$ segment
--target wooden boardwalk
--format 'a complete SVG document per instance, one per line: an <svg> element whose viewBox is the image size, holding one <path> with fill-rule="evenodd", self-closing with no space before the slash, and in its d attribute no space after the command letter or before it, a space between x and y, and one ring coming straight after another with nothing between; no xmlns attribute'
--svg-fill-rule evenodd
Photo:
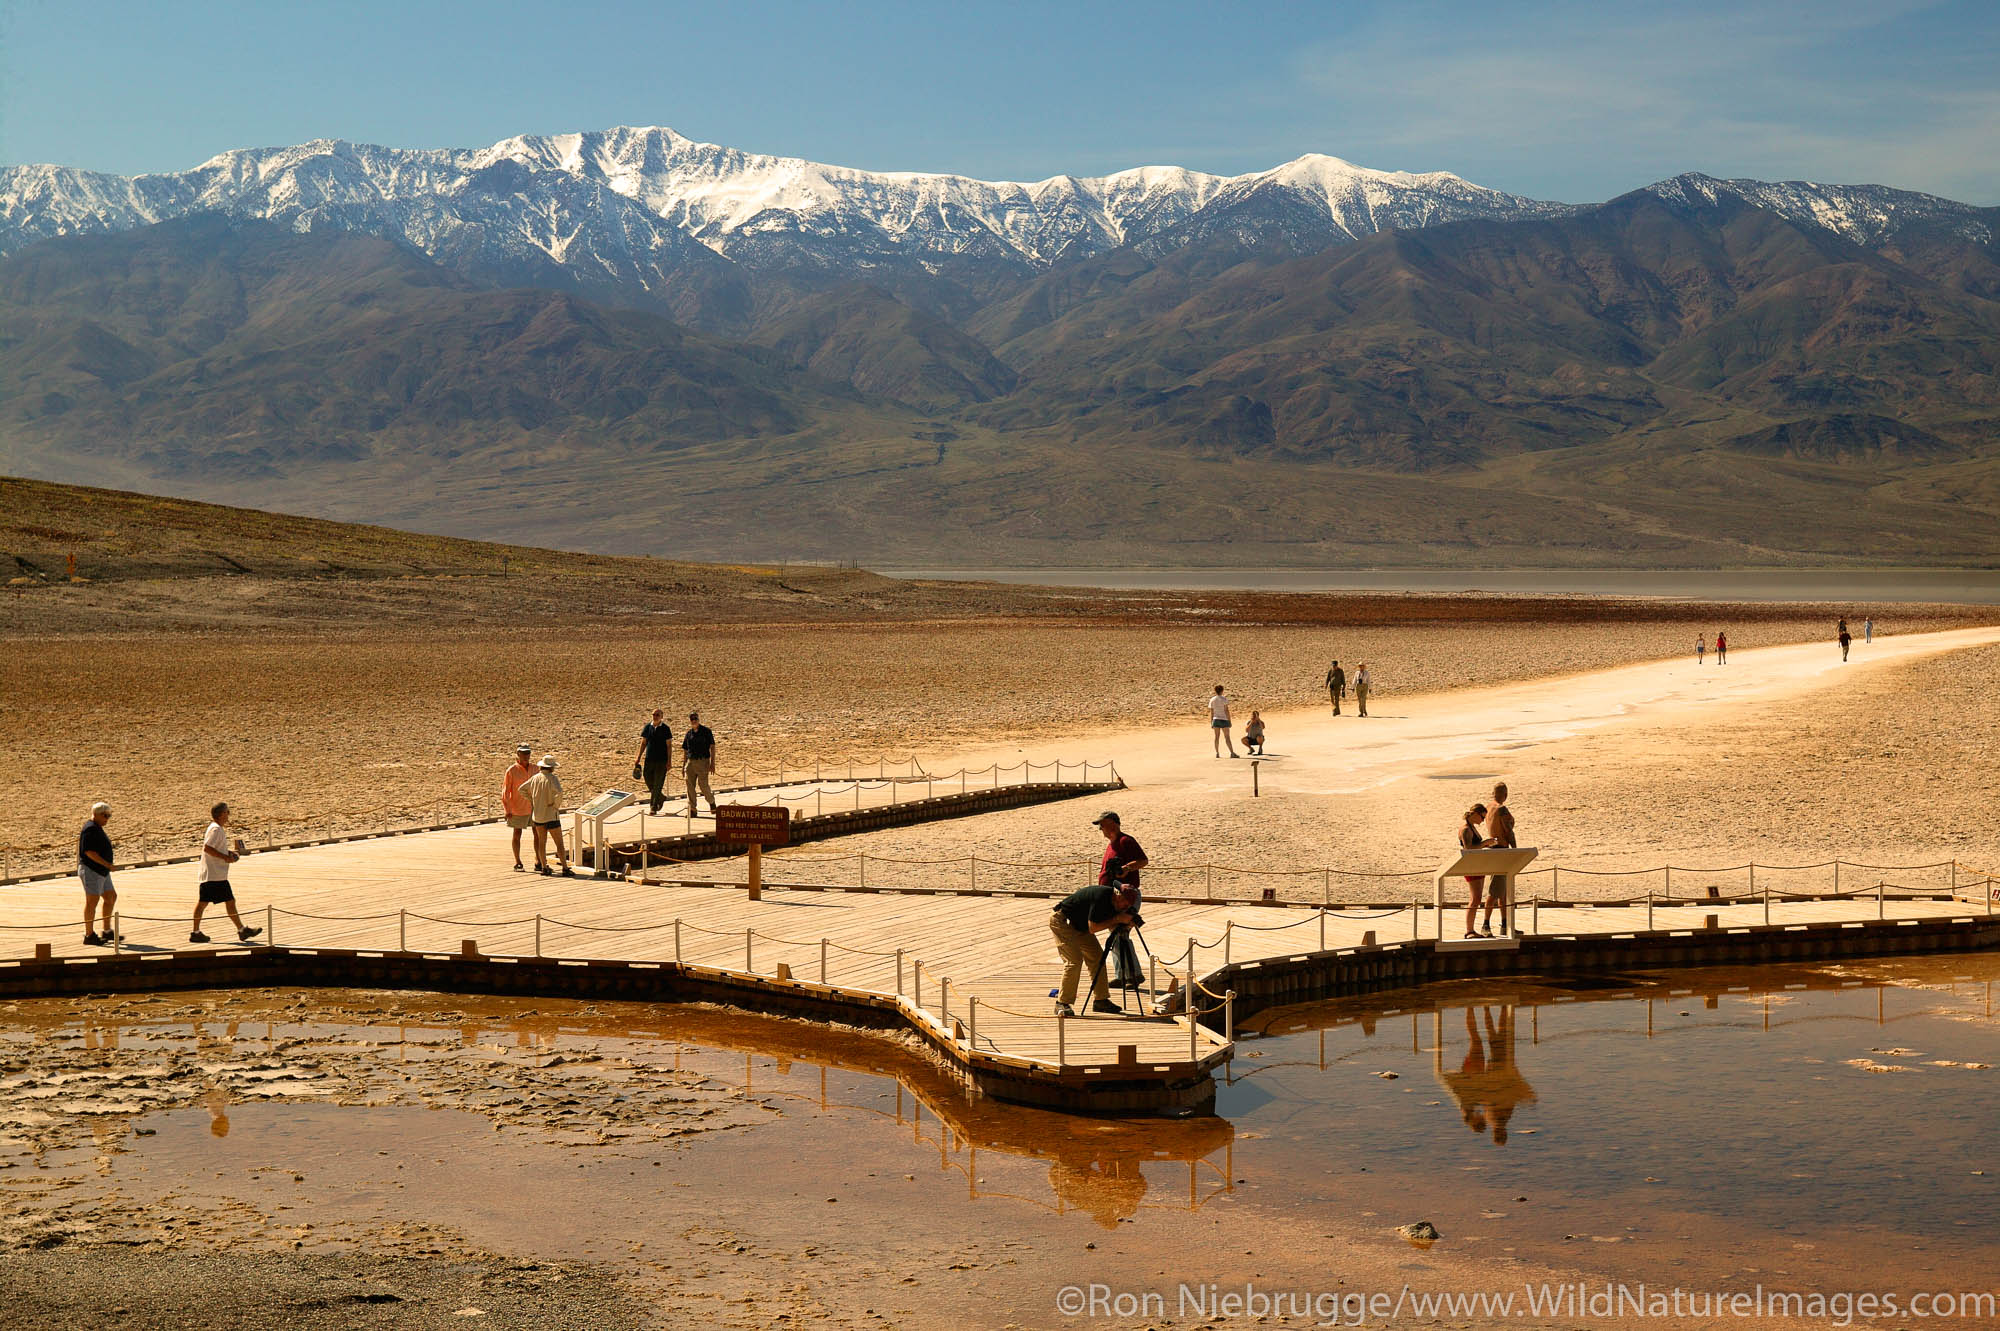
<svg viewBox="0 0 2000 1331"><path fill-rule="evenodd" d="M232 872L245 918L280 948L454 957L470 942L480 956L673 964L704 975L782 988L810 1006L813 997L862 996L896 1010L936 1048L974 1072L983 1066L1072 1080L1201 1076L1231 1053L1229 1013L1219 1009L1230 985L1263 966L1408 944L1436 947L1437 915L1427 904L1363 909L1152 899L1145 906L1150 982L1132 1014L1057 1020L1048 994L1059 973L1048 928L1049 896L802 886L768 888L757 902L735 887L514 873L505 828L486 825L281 850L247 856ZM1545 939L1659 938L1990 918L1991 904L1883 893L1856 897L1614 906L1570 904L1523 908L1520 926ZM192 863L119 871L123 952L198 951L186 940L196 878ZM81 894L75 879L18 884L5 889L0 961L30 959L42 943L59 959L106 954L81 943ZM1215 990L1200 1002L1213 1029L1178 1016L1147 1016L1151 995L1191 976ZM219 941L231 937L226 918L211 908L204 927Z"/></svg>

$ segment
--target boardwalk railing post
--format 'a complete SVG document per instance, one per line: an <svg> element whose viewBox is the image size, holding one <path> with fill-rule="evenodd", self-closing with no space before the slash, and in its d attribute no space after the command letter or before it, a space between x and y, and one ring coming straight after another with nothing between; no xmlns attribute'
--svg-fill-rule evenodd
<svg viewBox="0 0 2000 1331"><path fill-rule="evenodd" d="M827 939L822 938L820 948L820 981L823 986L828 982L828 953L829 947Z"/></svg>
<svg viewBox="0 0 2000 1331"><path fill-rule="evenodd" d="M970 1052L976 1052L977 1044L977 1019L978 999L976 994L969 999L968 1010L968 1043Z"/></svg>
<svg viewBox="0 0 2000 1331"><path fill-rule="evenodd" d="M539 959L542 955L542 916L538 913L534 919L534 937L533 944L535 957Z"/></svg>
<svg viewBox="0 0 2000 1331"><path fill-rule="evenodd" d="M753 928L745 928L745 971L754 974L752 947Z"/></svg>
<svg viewBox="0 0 2000 1331"><path fill-rule="evenodd" d="M904 949L898 948L895 952L896 980L896 995L900 998L903 992L904 982Z"/></svg>
<svg viewBox="0 0 2000 1331"><path fill-rule="evenodd" d="M949 991L950 983L947 976L940 983L941 1021L948 1036L950 1027L949 1000Z"/></svg>
<svg viewBox="0 0 2000 1331"><path fill-rule="evenodd" d="M1877 894L1878 912L1878 920L1886 919L1885 883L1878 878Z"/></svg>
<svg viewBox="0 0 2000 1331"><path fill-rule="evenodd" d="M1768 926L1771 922L1771 896L1770 889L1767 883L1763 893L1763 915L1764 923Z"/></svg>
<svg viewBox="0 0 2000 1331"><path fill-rule="evenodd" d="M1233 1046L1234 1032L1233 1011L1236 992L1232 989L1226 992L1224 1000L1225 1027L1225 1040Z"/></svg>
<svg viewBox="0 0 2000 1331"><path fill-rule="evenodd" d="M1190 1040L1190 1063L1199 1062L1197 1019L1198 1010L1194 992L1191 987L1187 992L1186 1010Z"/></svg>
<svg viewBox="0 0 2000 1331"><path fill-rule="evenodd" d="M1326 948L1326 926L1327 912L1324 907L1319 913L1319 950L1323 952Z"/></svg>
<svg viewBox="0 0 2000 1331"><path fill-rule="evenodd" d="M1231 956L1233 933L1233 919L1225 921L1225 931L1223 943L1223 963L1225 967L1231 965Z"/></svg>
<svg viewBox="0 0 2000 1331"><path fill-rule="evenodd" d="M913 1001L918 1010L922 1012L923 1006L921 995L922 967L921 960L913 961L913 973L912 977L913 989Z"/></svg>
<svg viewBox="0 0 2000 1331"><path fill-rule="evenodd" d="M1551 867L1552 887L1552 900L1560 901L1560 890L1559 865Z"/></svg>
<svg viewBox="0 0 2000 1331"><path fill-rule="evenodd" d="M1841 863L1837 858L1833 864L1833 891L1837 896L1840 891L1840 875Z"/></svg>
<svg viewBox="0 0 2000 1331"><path fill-rule="evenodd" d="M407 952L407 938L406 934L407 914L406 909L399 909L399 931L398 952Z"/></svg>
<svg viewBox="0 0 2000 1331"><path fill-rule="evenodd" d="M674 952L675 963L677 967L682 966L681 933L681 919L677 916L673 922Z"/></svg>
<svg viewBox="0 0 2000 1331"><path fill-rule="evenodd" d="M1412 942L1416 941L1421 937L1420 922L1420 908L1418 902L1414 901L1411 903L1412 931Z"/></svg>
<svg viewBox="0 0 2000 1331"><path fill-rule="evenodd" d="M1671 875L1672 870L1670 865L1663 867L1664 881L1664 895L1671 900L1672 896Z"/></svg>
<svg viewBox="0 0 2000 1331"><path fill-rule="evenodd" d="M266 904L266 923L265 930L266 944L271 945L275 943L275 939L273 926L274 922L274 912L271 903ZM114 938L117 933L114 927Z"/></svg>
<svg viewBox="0 0 2000 1331"><path fill-rule="evenodd" d="M1530 930L1530 935L1539 935L1539 913L1540 897L1538 895L1531 899Z"/></svg>
<svg viewBox="0 0 2000 1331"><path fill-rule="evenodd" d="M114 955L122 954L122 918L121 913L114 913L112 918L111 931Z"/></svg>
<svg viewBox="0 0 2000 1331"><path fill-rule="evenodd" d="M1058 1057L1057 1062L1059 1071L1066 1065L1066 1019L1058 1012L1056 1019L1058 1039Z"/></svg>

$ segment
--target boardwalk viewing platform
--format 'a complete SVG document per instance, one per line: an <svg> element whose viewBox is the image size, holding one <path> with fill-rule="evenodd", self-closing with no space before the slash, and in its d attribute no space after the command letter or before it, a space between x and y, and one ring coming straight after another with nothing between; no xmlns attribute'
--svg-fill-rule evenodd
<svg viewBox="0 0 2000 1331"><path fill-rule="evenodd" d="M1765 960L1800 960L2000 946L1995 877L1959 864L1920 866L1898 874L1834 865L1818 892L1776 888L1769 869L1755 893L1683 869L1661 875L1670 890L1614 901L1555 900L1563 869L1521 875L1517 939L1456 942L1463 904L1436 911L1425 872L1367 905L1172 892L1173 873L1156 875L1144 908L1147 980L1124 1016L1055 1017L1048 994L1059 973L1047 926L1052 900L1080 883L1085 864L1051 866L1043 887L995 886L951 885L913 889L846 880L807 882L808 859L771 876L760 901L726 880L728 865L681 865L605 878L551 878L511 871L504 829L491 824L302 846L250 855L232 873L246 920L267 930L254 946L188 944L195 872L188 862L119 870L121 941L114 950L82 945L75 879L19 883L6 888L6 924L0 928L0 994L218 985L349 984L660 1000L703 1000L915 1033L960 1080L999 1098L1092 1112L1199 1111L1213 1097L1212 1069L1232 1056L1235 1021L1269 1006L1460 975L1578 971ZM717 870L719 882L694 880L697 869Z"/></svg>

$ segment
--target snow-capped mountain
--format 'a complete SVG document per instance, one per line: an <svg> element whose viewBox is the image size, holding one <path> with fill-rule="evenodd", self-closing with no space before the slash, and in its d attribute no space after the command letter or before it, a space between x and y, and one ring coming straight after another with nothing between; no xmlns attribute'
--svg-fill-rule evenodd
<svg viewBox="0 0 2000 1331"><path fill-rule="evenodd" d="M1830 185L1801 181L1767 182L1748 179L1720 179L1697 173L1686 173L1649 186L1650 191L1668 202L1691 207L1715 204L1731 196L1799 223L1814 225L1865 246L1878 246L1913 226L1935 226L1974 244L1992 244L1995 239L1995 211L1924 193L1871 185Z"/></svg>
<svg viewBox="0 0 2000 1331"><path fill-rule="evenodd" d="M585 284L661 291L676 271L714 256L754 269L856 272L907 266L940 277L997 269L1019 276L1130 243L1166 248L1225 230L1255 231L1275 223L1316 249L1394 226L1418 226L1471 217L1515 217L1561 211L1561 207L1486 189L1446 173L1378 172L1314 154L1263 172L1228 178L1171 167L1143 167L1094 178L1059 176L1033 183L991 182L950 175L856 170L695 142L663 127L513 138L479 150L402 150L326 139L291 147L227 152L187 172L123 177L36 164L0 170L0 254L45 237L127 229L201 210L274 221L302 230L343 229L388 236L480 278L543 281L558 273Z"/></svg>

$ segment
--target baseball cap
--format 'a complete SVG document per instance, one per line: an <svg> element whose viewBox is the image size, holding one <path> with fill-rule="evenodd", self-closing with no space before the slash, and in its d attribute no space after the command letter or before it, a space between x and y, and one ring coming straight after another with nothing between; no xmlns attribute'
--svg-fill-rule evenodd
<svg viewBox="0 0 2000 1331"><path fill-rule="evenodd" d="M519 743L516 748L517 754L528 754L532 752L532 746L526 743Z"/></svg>
<svg viewBox="0 0 2000 1331"><path fill-rule="evenodd" d="M1092 820L1093 825L1109 820L1122 825L1122 821L1116 812L1107 810L1102 813Z"/></svg>

